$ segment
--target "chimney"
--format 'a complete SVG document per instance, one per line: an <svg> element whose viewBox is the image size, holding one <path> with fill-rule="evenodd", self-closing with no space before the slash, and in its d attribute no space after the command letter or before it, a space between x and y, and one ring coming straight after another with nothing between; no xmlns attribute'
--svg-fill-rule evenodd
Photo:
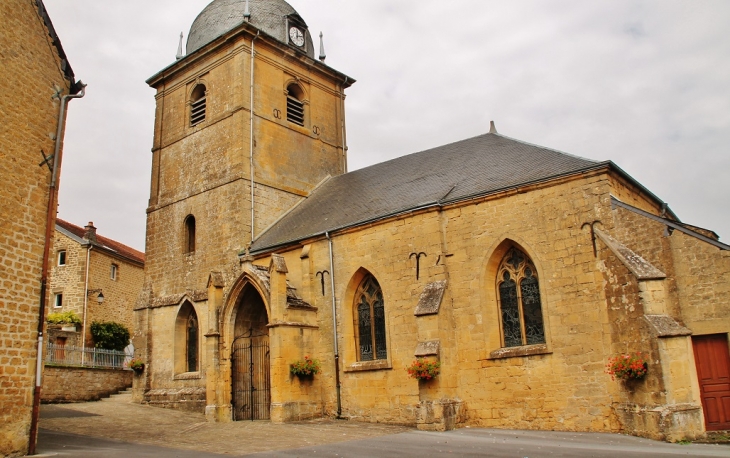
<svg viewBox="0 0 730 458"><path fill-rule="evenodd" d="M96 227L94 227L93 222L90 221L85 227L85 232L83 238L87 240L92 243L96 243L97 242L96 233Z"/></svg>

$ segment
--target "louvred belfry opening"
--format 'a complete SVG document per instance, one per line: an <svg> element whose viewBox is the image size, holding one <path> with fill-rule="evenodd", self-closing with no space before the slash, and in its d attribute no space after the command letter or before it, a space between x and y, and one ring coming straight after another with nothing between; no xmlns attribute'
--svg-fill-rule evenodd
<svg viewBox="0 0 730 458"><path fill-rule="evenodd" d="M199 83L193 91L191 98L191 104L190 125L194 126L205 121L206 115L206 89L204 85L200 84Z"/></svg>
<svg viewBox="0 0 730 458"><path fill-rule="evenodd" d="M287 121L291 122L300 126L304 126L304 104L301 99L303 94L301 89L297 85L293 84L287 88L287 113L286 111Z"/></svg>

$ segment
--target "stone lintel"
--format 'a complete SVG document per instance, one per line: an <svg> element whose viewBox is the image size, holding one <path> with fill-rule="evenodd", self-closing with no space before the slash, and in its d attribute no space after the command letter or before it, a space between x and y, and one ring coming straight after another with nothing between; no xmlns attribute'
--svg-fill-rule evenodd
<svg viewBox="0 0 730 458"><path fill-rule="evenodd" d="M438 356L440 348L440 340L432 340L430 341L419 342L413 355L417 357L434 356Z"/></svg>
<svg viewBox="0 0 730 458"><path fill-rule="evenodd" d="M414 312L415 316L438 314L447 284L446 280L439 281L428 283L421 294L416 308Z"/></svg>
<svg viewBox="0 0 730 458"><path fill-rule="evenodd" d="M606 233L595 227L594 232L606 245L614 254L634 275L639 280L643 280L662 279L666 278L666 274L664 273L630 249L613 238Z"/></svg>
<svg viewBox="0 0 730 458"><path fill-rule="evenodd" d="M687 336L692 335L692 331L686 327L681 325L673 318L667 315L645 315L643 318L647 321L653 334L657 337L668 337Z"/></svg>

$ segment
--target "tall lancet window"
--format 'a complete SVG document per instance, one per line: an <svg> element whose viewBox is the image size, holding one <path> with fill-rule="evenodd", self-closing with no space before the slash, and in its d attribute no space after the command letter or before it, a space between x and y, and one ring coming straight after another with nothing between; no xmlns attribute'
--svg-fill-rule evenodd
<svg viewBox="0 0 730 458"><path fill-rule="evenodd" d="M361 283L357 290L355 297L356 317L356 328L358 335L357 339L359 361L387 359L386 331L383 293L375 277L368 275Z"/></svg>
<svg viewBox="0 0 730 458"><path fill-rule="evenodd" d="M529 257L517 248L512 247L504 257L498 270L497 281L498 298L501 318L501 328L504 347L510 347L546 343L541 306L539 283L535 267Z"/></svg>
<svg viewBox="0 0 730 458"><path fill-rule="evenodd" d="M187 347L186 351L187 357L187 372L194 372L198 370L198 322L194 310L188 318L187 327L187 333L186 337Z"/></svg>

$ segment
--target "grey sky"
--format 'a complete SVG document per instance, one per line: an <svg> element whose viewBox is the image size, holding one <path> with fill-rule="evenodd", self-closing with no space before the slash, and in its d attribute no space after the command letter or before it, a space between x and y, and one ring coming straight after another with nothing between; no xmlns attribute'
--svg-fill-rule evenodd
<svg viewBox="0 0 730 458"><path fill-rule="evenodd" d="M359 80L347 93L347 128L350 170L487 132L493 118L500 134L588 158L613 161L666 202L684 222L715 230L726 243L730 236L730 216L726 202L730 194L730 1L605 1L367 0L288 0L308 23L312 36L324 32L327 64ZM93 220L101 234L143 250L154 110L154 92L143 81L174 60L180 31L187 35L191 23L210 0L126 0L122 2L91 0L44 0L77 77L89 84L86 97L70 103L61 186L59 216L81 226Z"/></svg>

